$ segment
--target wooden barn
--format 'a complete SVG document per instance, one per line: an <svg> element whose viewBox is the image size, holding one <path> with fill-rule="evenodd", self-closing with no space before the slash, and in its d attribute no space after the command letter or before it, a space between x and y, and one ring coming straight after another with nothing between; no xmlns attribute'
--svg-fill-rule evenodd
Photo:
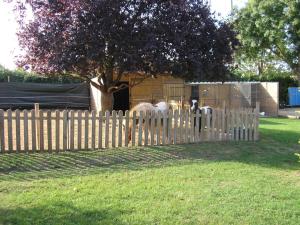
<svg viewBox="0 0 300 225"><path fill-rule="evenodd" d="M223 83L219 82L202 82L188 83L181 79L177 79L170 76L159 76L156 78L150 78L143 81L143 82L132 88L125 89L115 94L114 109L117 110L126 110L131 108L141 102L148 102L155 103L161 101L167 101L172 104L174 109L189 108L189 101L191 97L198 99L200 103L200 106L208 105L214 107L220 107L225 103L226 107L234 109L235 108L255 108L256 102L260 102L261 110L263 112L270 116L277 116L278 114L279 103L278 82L227 82ZM95 110L101 110L100 99L101 93L91 85L91 108ZM135 78L133 75L121 81L130 84L138 83L140 78Z"/></svg>

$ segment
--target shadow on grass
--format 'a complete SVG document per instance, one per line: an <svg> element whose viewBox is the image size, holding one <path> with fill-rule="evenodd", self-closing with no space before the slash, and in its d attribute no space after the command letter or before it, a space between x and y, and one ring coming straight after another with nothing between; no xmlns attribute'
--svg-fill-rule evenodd
<svg viewBox="0 0 300 225"><path fill-rule="evenodd" d="M296 141L299 136L298 132L285 132L284 136L289 138L286 143L280 131L272 131L261 129L262 134L261 141L257 142L229 142L205 143L189 145L184 145L153 147L149 147L129 149L124 148L93 151L65 152L49 154L47 153L23 154L6 154L0 156L0 180L29 180L52 177L53 178L99 173L100 171L107 172L117 172L121 170L141 170L141 169L200 162L205 163L221 161L237 162L260 165L266 167L275 167L283 169L299 169L300 165L297 161L297 157L293 154L300 151L300 145L291 144L291 140Z"/></svg>
<svg viewBox="0 0 300 225"><path fill-rule="evenodd" d="M93 210L81 209L68 204L62 203L58 203L56 204L48 205L43 207L23 208L16 208L12 209L6 208L0 208L0 215L2 215L0 219L0 224L20 224L24 225L41 224L55 225L60 224L71 224L75 225L78 224L82 225L99 224L114 224L119 225L124 223L120 222L119 218L124 212L113 211L110 209L104 209L101 211L97 210Z"/></svg>

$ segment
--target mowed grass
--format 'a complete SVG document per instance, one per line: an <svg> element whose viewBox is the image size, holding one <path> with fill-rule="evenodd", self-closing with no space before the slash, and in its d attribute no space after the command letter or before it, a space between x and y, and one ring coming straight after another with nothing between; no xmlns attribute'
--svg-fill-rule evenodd
<svg viewBox="0 0 300 225"><path fill-rule="evenodd" d="M276 119L261 119L261 140L257 142L206 143L197 145L173 146L149 148L123 149L53 154L20 154L0 155L0 224L98 224L262 224L300 224L300 162L294 153L300 153L300 120Z"/></svg>

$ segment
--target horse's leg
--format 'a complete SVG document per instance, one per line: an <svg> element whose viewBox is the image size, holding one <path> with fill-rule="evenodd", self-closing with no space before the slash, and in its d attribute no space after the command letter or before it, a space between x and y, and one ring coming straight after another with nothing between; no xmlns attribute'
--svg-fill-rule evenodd
<svg viewBox="0 0 300 225"><path fill-rule="evenodd" d="M128 132L128 143L130 143L132 138L131 133L132 129L133 128L129 127ZM125 133L125 135L126 135L126 134Z"/></svg>

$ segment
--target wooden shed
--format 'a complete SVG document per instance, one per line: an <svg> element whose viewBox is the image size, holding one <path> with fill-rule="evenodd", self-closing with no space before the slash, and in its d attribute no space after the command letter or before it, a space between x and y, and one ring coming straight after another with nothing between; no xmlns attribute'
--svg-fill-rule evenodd
<svg viewBox="0 0 300 225"><path fill-rule="evenodd" d="M233 109L236 108L255 108L256 102L260 102L261 110L263 112L270 116L278 116L279 100L279 88L278 82L203 82L199 82L189 83L185 82L181 79L177 79L170 76L159 76L156 78L148 78L138 85L124 90L120 93L115 94L114 110L126 110L131 108L141 102L148 102L155 103L161 101L167 101L172 104L174 109L187 108L189 107L189 102L191 97L199 99L200 106L208 105L214 107L221 107L225 103L226 106ZM91 87L91 104L93 109L97 110L101 110L101 106L99 106L101 93L93 87ZM131 84L138 82L141 78L130 75L132 76L125 77L122 81Z"/></svg>

